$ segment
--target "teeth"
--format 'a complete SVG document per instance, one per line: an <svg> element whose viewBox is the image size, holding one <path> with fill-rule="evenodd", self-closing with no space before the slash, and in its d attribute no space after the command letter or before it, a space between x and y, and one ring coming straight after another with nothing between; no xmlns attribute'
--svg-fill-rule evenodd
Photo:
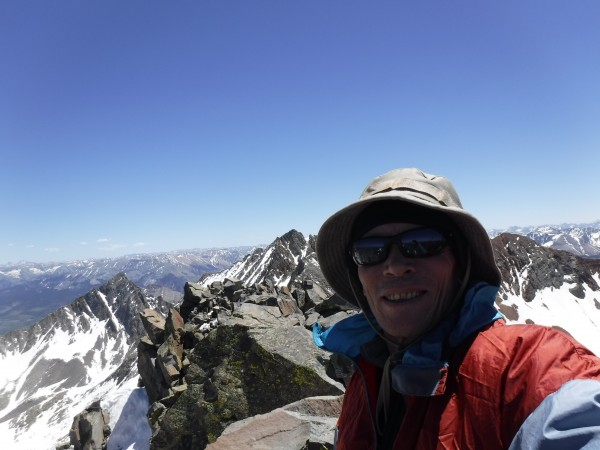
<svg viewBox="0 0 600 450"><path fill-rule="evenodd" d="M398 293L387 296L387 299L392 301L409 300L416 297L420 295L420 292L408 292L406 293Z"/></svg>

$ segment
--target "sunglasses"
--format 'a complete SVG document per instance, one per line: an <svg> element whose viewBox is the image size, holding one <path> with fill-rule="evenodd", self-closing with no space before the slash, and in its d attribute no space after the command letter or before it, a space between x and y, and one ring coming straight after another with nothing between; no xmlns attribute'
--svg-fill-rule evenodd
<svg viewBox="0 0 600 450"><path fill-rule="evenodd" d="M384 262L388 257L392 244L395 244L403 256L407 258L420 258L433 256L442 252L449 243L447 236L437 229L425 227L408 230L393 236L387 237L368 237L356 240L352 245L350 252L355 263L360 266L365 266L378 264Z"/></svg>

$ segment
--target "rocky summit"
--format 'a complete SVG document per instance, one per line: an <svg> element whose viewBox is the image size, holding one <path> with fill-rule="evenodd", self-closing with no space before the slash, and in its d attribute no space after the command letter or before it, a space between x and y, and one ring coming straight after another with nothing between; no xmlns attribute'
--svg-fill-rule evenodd
<svg viewBox="0 0 600 450"><path fill-rule="evenodd" d="M199 281L204 284L209 284L215 281L221 281L226 278L243 281L247 286L256 283L269 282L276 286L290 286L298 280L309 279L323 288L327 293L332 294L333 292L322 275L317 259L315 250L316 236L306 236L293 229L277 238L269 245L264 248L258 248L241 259L229 268L217 273L203 275Z"/></svg>
<svg viewBox="0 0 600 450"><path fill-rule="evenodd" d="M258 423L271 423L271 432L262 428L255 440L267 439L270 448L302 449L314 445L331 446L334 426L344 388L341 382L351 370L313 345L310 329L315 320L336 314L346 316L353 313L328 300L328 294L311 280L298 280L294 285L275 287L272 283L245 285L240 280L227 279L206 285L186 283L183 301L179 308L172 308L164 319L156 311L145 310L140 314L148 333L138 345L138 369L151 402L149 417L153 430L150 449L201 449L212 443L211 448L230 448L217 439L230 424L255 416L270 414L271 419L257 418ZM227 433L224 441L241 443L239 435L255 428L246 421ZM290 427L295 428L294 439L289 434Z"/></svg>

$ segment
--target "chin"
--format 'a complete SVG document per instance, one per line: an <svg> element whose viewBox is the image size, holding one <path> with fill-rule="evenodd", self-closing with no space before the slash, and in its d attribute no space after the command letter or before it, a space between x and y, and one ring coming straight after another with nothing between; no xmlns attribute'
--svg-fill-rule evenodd
<svg viewBox="0 0 600 450"><path fill-rule="evenodd" d="M413 330L406 330L402 331L395 331L394 333L384 332L386 338L393 342L398 344L402 344L408 342L413 342L419 338L423 335L423 331Z"/></svg>

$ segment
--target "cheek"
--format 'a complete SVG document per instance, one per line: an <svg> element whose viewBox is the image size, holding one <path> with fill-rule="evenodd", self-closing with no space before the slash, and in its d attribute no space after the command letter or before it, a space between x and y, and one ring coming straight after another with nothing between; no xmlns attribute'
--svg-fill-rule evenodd
<svg viewBox="0 0 600 450"><path fill-rule="evenodd" d="M458 287L460 283L458 276L459 270L453 258L452 260L440 265L437 269L436 285L437 289L438 303L437 307L444 310L454 298Z"/></svg>
<svg viewBox="0 0 600 450"><path fill-rule="evenodd" d="M434 269L435 273L439 274L439 278L445 280L446 283L452 283L452 281L458 278L460 270L456 259L452 252L449 251L444 254L442 259L437 262L437 267Z"/></svg>
<svg viewBox="0 0 600 450"><path fill-rule="evenodd" d="M362 291L366 296L371 283L372 277L369 273L369 269L365 267L360 266L358 269L358 278L362 287Z"/></svg>

